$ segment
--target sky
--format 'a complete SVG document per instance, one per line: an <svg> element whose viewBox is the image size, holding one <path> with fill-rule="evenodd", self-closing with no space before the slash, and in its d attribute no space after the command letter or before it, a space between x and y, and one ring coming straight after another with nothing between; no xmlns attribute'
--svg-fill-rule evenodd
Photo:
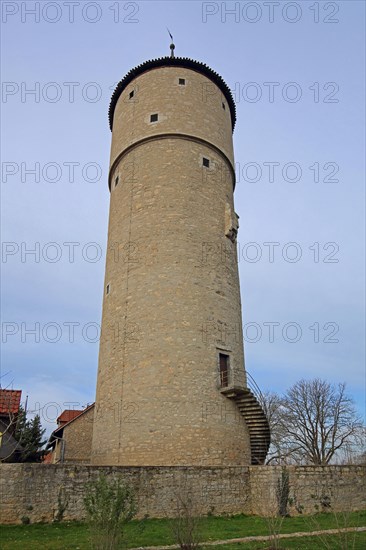
<svg viewBox="0 0 366 550"><path fill-rule="evenodd" d="M80 408L94 401L95 394L107 234L109 195L107 180L111 136L107 117L110 98L115 85L130 69L148 59L169 55L168 27L174 36L177 54L206 63L223 77L234 94L237 111L234 143L237 177L235 208L240 217L238 247L244 330L246 368L263 391L283 392L299 379L321 377L335 384L345 381L361 415L365 409L364 224L364 179L365 5L363 1L299 2L102 1L100 2L2 2L1 112L2 314L1 386L23 390L30 410L40 411L43 423L50 430L63 408Z"/></svg>

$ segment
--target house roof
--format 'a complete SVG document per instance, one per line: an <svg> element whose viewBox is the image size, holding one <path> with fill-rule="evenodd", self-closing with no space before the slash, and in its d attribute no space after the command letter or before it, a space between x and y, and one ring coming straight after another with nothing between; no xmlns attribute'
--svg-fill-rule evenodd
<svg viewBox="0 0 366 550"><path fill-rule="evenodd" d="M62 423L64 424L69 422L71 420L80 415L83 411L84 410L64 410L61 414L57 419L57 423L58 425Z"/></svg>
<svg viewBox="0 0 366 550"><path fill-rule="evenodd" d="M114 113L118 99L123 91L131 81L144 72L161 67L170 66L187 68L200 73L204 75L216 84L224 95L228 103L231 115L232 123L232 129L234 130L236 119L236 110L234 98L229 87L218 73L205 64L185 57L172 57L169 56L147 61L130 70L118 84L113 93L110 104L109 111L109 122L110 128L112 131Z"/></svg>
<svg viewBox="0 0 366 550"><path fill-rule="evenodd" d="M20 390L14 390L0 389L0 414L16 414L19 410L22 391Z"/></svg>

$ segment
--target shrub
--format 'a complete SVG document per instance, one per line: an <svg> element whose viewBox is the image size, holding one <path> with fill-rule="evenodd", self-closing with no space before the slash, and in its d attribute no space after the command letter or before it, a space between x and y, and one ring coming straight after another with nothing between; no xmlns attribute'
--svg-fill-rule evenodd
<svg viewBox="0 0 366 550"><path fill-rule="evenodd" d="M180 487L176 493L175 497L176 503L176 513L174 518L171 523L171 527L174 540L178 545L181 550L197 550L200 546L199 542L200 536L200 523L201 519L198 511L192 498L191 492L186 488L182 488Z"/></svg>
<svg viewBox="0 0 366 550"><path fill-rule="evenodd" d="M27 525L30 524L30 518L27 516L22 516L20 519L23 525Z"/></svg>
<svg viewBox="0 0 366 550"><path fill-rule="evenodd" d="M63 520L65 512L67 509L69 503L69 499L68 498L63 487L61 487L58 493L58 496L57 509L54 514L54 519L52 520L56 523L60 522Z"/></svg>
<svg viewBox="0 0 366 550"><path fill-rule="evenodd" d="M98 479L89 484L84 498L84 502L91 535L92 548L96 550L112 550L123 547L121 545L126 542L124 539L124 527L135 515L137 510L135 502L134 492L131 487L119 481L113 480L108 480L105 475L100 475Z"/></svg>
<svg viewBox="0 0 366 550"><path fill-rule="evenodd" d="M281 472L281 477L277 480L277 484L276 495L278 506L278 512L279 516L286 517L288 516L288 508L287 510L289 499L289 491L290 487L289 482L289 474L286 468L284 467Z"/></svg>

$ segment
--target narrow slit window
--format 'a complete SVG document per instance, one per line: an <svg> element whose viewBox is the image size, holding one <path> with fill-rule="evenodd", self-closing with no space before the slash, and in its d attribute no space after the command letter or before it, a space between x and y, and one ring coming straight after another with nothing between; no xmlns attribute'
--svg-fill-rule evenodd
<svg viewBox="0 0 366 550"><path fill-rule="evenodd" d="M132 99L134 96L134 90L132 90L129 94L129 99Z"/></svg>
<svg viewBox="0 0 366 550"><path fill-rule="evenodd" d="M210 164L210 163L209 159L208 159L204 157L203 158L202 163L204 167L209 168Z"/></svg>
<svg viewBox="0 0 366 550"><path fill-rule="evenodd" d="M106 287L106 294L109 295L110 293L110 284L107 284Z"/></svg>
<svg viewBox="0 0 366 550"><path fill-rule="evenodd" d="M179 85L185 86L184 85L186 84L186 80L183 78L179 78Z"/></svg>
<svg viewBox="0 0 366 550"><path fill-rule="evenodd" d="M154 113L156 114L151 114L150 117L150 122L157 122L158 120L158 114Z"/></svg>
<svg viewBox="0 0 366 550"><path fill-rule="evenodd" d="M226 107L226 106L224 102L222 102L222 107L225 111Z"/></svg>
<svg viewBox="0 0 366 550"><path fill-rule="evenodd" d="M223 354L224 353L219 353L219 358L220 380L220 384L223 389L229 385L229 355Z"/></svg>
<svg viewBox="0 0 366 550"><path fill-rule="evenodd" d="M115 179L115 187L118 185L119 181L119 177L118 175Z"/></svg>

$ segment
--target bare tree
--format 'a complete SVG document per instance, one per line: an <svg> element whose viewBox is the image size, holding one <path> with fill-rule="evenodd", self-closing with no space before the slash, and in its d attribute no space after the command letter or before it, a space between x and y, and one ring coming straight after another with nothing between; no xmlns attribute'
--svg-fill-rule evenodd
<svg viewBox="0 0 366 550"><path fill-rule="evenodd" d="M309 463L319 465L325 465L336 459L342 463L351 463L362 453L362 444L365 438L365 429L356 413L353 401L346 393L344 384L333 385L320 379L315 379L309 381L301 380L292 386L282 397L275 393L269 392L261 394L261 403L269 421L271 432L271 444L267 458L267 464L300 464Z"/></svg>
<svg viewBox="0 0 366 550"><path fill-rule="evenodd" d="M21 448L19 443L14 439L13 434L17 424L17 414L13 413L9 410L6 420L0 419L0 462L7 462L14 454L17 449Z"/></svg>
<svg viewBox="0 0 366 550"><path fill-rule="evenodd" d="M299 458L304 462L319 465L328 465L339 450L351 445L359 445L362 434L362 423L356 412L353 400L345 392L346 384L342 383L335 386L326 381L317 378L309 381L301 380L293 385L286 393L281 404L281 422L283 426L288 446L292 451L292 456Z"/></svg>
<svg viewBox="0 0 366 550"><path fill-rule="evenodd" d="M259 399L266 416L269 423L271 435L271 442L269 450L267 454L266 464L287 465L299 462L299 459L294 452L298 449L289 441L284 419L283 398L275 392L265 392L260 394Z"/></svg>
<svg viewBox="0 0 366 550"><path fill-rule="evenodd" d="M22 448L14 435L17 426L19 415L19 410L14 411L13 402L13 391L11 388L13 384L12 380L4 389L2 386L1 380L7 373L0 377L0 455L0 462L7 462Z"/></svg>

